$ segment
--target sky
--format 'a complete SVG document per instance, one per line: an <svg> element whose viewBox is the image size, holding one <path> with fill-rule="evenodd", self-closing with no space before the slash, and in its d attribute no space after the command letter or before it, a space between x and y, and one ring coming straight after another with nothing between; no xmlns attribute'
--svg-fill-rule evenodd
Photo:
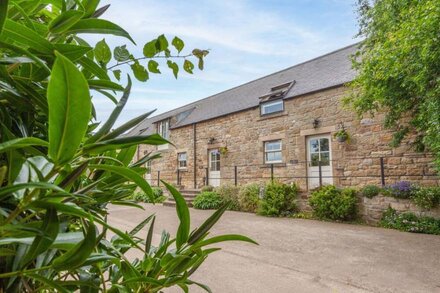
<svg viewBox="0 0 440 293"><path fill-rule="evenodd" d="M150 110L157 109L154 115L161 113L209 96L258 78L319 56L359 41L355 37L357 29L355 0L224 0L186 1L170 0L166 1L134 0L102 1L101 6L110 2L111 6L101 18L115 22L129 32L138 45L131 45L127 39L105 35L106 42L112 47L125 44L134 56L142 57L142 45L163 33L171 40L175 35L184 40L185 47L182 53L189 52L194 48L209 49L210 52L205 61L205 69L201 71L195 70L193 75L181 72L177 81L164 63L161 63L161 75L150 74L150 79L145 83L134 81L130 98L116 125L119 125ZM94 102L98 121L105 121L115 105L104 97L94 94ZM91 35L86 37L93 46L102 36ZM123 72L129 73L128 68L121 67Z"/></svg>

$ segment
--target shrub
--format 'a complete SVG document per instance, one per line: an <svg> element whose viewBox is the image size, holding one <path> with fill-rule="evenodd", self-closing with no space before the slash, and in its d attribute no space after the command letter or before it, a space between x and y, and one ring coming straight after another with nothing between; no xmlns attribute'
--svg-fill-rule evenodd
<svg viewBox="0 0 440 293"><path fill-rule="evenodd" d="M411 197L412 201L418 206L424 209L429 209L436 208L440 203L440 187L421 187L416 189L413 193Z"/></svg>
<svg viewBox="0 0 440 293"><path fill-rule="evenodd" d="M368 198L372 198L376 196L381 192L382 188L379 187L375 185L367 185L361 189L361 195Z"/></svg>
<svg viewBox="0 0 440 293"><path fill-rule="evenodd" d="M212 191L205 191L207 192L203 192L196 196L196 197L193 202L193 204L194 208L206 210L207 209L217 209L221 207L223 203L224 202L222 197L217 193Z"/></svg>
<svg viewBox="0 0 440 293"><path fill-rule="evenodd" d="M238 198L238 196L240 189L239 187L232 185L223 185L221 186L214 189L214 190L223 200L223 202L229 202L229 204L228 209L236 211L240 210L240 206Z"/></svg>
<svg viewBox="0 0 440 293"><path fill-rule="evenodd" d="M152 187L153 194L153 198L152 199L146 194L142 192L137 192L133 194L133 200L140 202L149 203L161 203L165 201L166 199L167 198L163 195L163 191L161 188L157 187Z"/></svg>
<svg viewBox="0 0 440 293"><path fill-rule="evenodd" d="M320 219L341 220L350 220L355 219L357 211L357 199L355 190L351 189L339 189L332 185L328 185L320 188L312 193L309 202L313 210L313 214Z"/></svg>
<svg viewBox="0 0 440 293"><path fill-rule="evenodd" d="M210 185L205 185L207 186L203 186L201 189L202 192L207 192L214 191L214 187Z"/></svg>
<svg viewBox="0 0 440 293"><path fill-rule="evenodd" d="M241 211L250 212L257 212L259 200L260 188L259 184L255 183L251 183L241 187L239 193L238 197Z"/></svg>
<svg viewBox="0 0 440 293"><path fill-rule="evenodd" d="M297 208L296 203L296 198L298 193L298 189L297 185L293 184L289 185L285 184L275 181L273 181L266 185L265 190L265 194L263 198L259 203L258 208L258 214L262 215L273 216L284 216L289 215L296 211Z"/></svg>
<svg viewBox="0 0 440 293"><path fill-rule="evenodd" d="M388 186L383 189L385 195L386 195L401 199L406 199L410 198L416 189L416 186L407 181L400 181Z"/></svg>
<svg viewBox="0 0 440 293"><path fill-rule="evenodd" d="M393 209L390 206L384 213L380 222L379 221L379 226L387 228L391 228L403 231L415 233L420 233L440 235L440 220L430 217L419 217L412 213L408 212L399 214Z"/></svg>

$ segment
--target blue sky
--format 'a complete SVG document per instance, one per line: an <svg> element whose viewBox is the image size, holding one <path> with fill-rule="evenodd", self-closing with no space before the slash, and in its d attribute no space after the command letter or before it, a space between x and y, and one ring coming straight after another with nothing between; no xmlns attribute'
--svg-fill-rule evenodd
<svg viewBox="0 0 440 293"><path fill-rule="evenodd" d="M126 0L124 1L103 1L102 4L110 3L111 7L102 18L108 19L120 25L130 33L137 43L137 47L128 44L125 39L106 36L106 41L112 46L127 44L134 56L141 56L143 44L163 33L170 39L176 35L185 41L187 51L197 48L212 50L205 61L205 71L195 71L194 76L182 72L176 81L164 63L161 76L150 74L150 80L145 83L135 81L129 101L117 125L157 107L156 114L161 113L288 67L356 42L355 36L357 31L355 8L355 0L267 0L175 1ZM104 120L115 106L104 97L95 96L94 101L98 115L98 121ZM88 40L93 44L100 39L95 36L87 36Z"/></svg>

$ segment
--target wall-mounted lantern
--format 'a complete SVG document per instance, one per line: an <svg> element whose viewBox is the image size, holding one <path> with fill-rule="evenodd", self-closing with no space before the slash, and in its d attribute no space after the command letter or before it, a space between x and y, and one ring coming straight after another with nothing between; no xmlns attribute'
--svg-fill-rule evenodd
<svg viewBox="0 0 440 293"><path fill-rule="evenodd" d="M213 144L214 143L216 139L213 137L212 137L208 139L208 144Z"/></svg>
<svg viewBox="0 0 440 293"><path fill-rule="evenodd" d="M320 124L320 120L317 118L314 119L312 124L314 129L318 128Z"/></svg>

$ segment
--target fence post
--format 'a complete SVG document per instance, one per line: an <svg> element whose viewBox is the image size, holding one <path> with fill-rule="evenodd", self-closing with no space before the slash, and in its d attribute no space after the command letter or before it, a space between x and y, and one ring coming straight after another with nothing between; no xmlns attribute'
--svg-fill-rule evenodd
<svg viewBox="0 0 440 293"><path fill-rule="evenodd" d="M234 166L234 183L236 187L238 183L238 177L237 166Z"/></svg>
<svg viewBox="0 0 440 293"><path fill-rule="evenodd" d="M271 167L271 182L273 182L274 178L274 166L272 163L270 169Z"/></svg>
<svg viewBox="0 0 440 293"><path fill-rule="evenodd" d="M320 159L318 162L319 179L319 185L321 188L322 184L322 164Z"/></svg>
<svg viewBox="0 0 440 293"><path fill-rule="evenodd" d="M157 185L159 188L160 184L160 171L156 171L158 172L157 181Z"/></svg>
<svg viewBox="0 0 440 293"><path fill-rule="evenodd" d="M177 169L177 185L180 186L180 169Z"/></svg>
<svg viewBox="0 0 440 293"><path fill-rule="evenodd" d="M210 185L209 184L209 172L208 168L205 168L206 175L205 173L206 179L206 186Z"/></svg>
<svg viewBox="0 0 440 293"><path fill-rule="evenodd" d="M382 186L385 186L385 179L384 164L384 158L382 157L380 157L380 164L381 178L381 182Z"/></svg>

